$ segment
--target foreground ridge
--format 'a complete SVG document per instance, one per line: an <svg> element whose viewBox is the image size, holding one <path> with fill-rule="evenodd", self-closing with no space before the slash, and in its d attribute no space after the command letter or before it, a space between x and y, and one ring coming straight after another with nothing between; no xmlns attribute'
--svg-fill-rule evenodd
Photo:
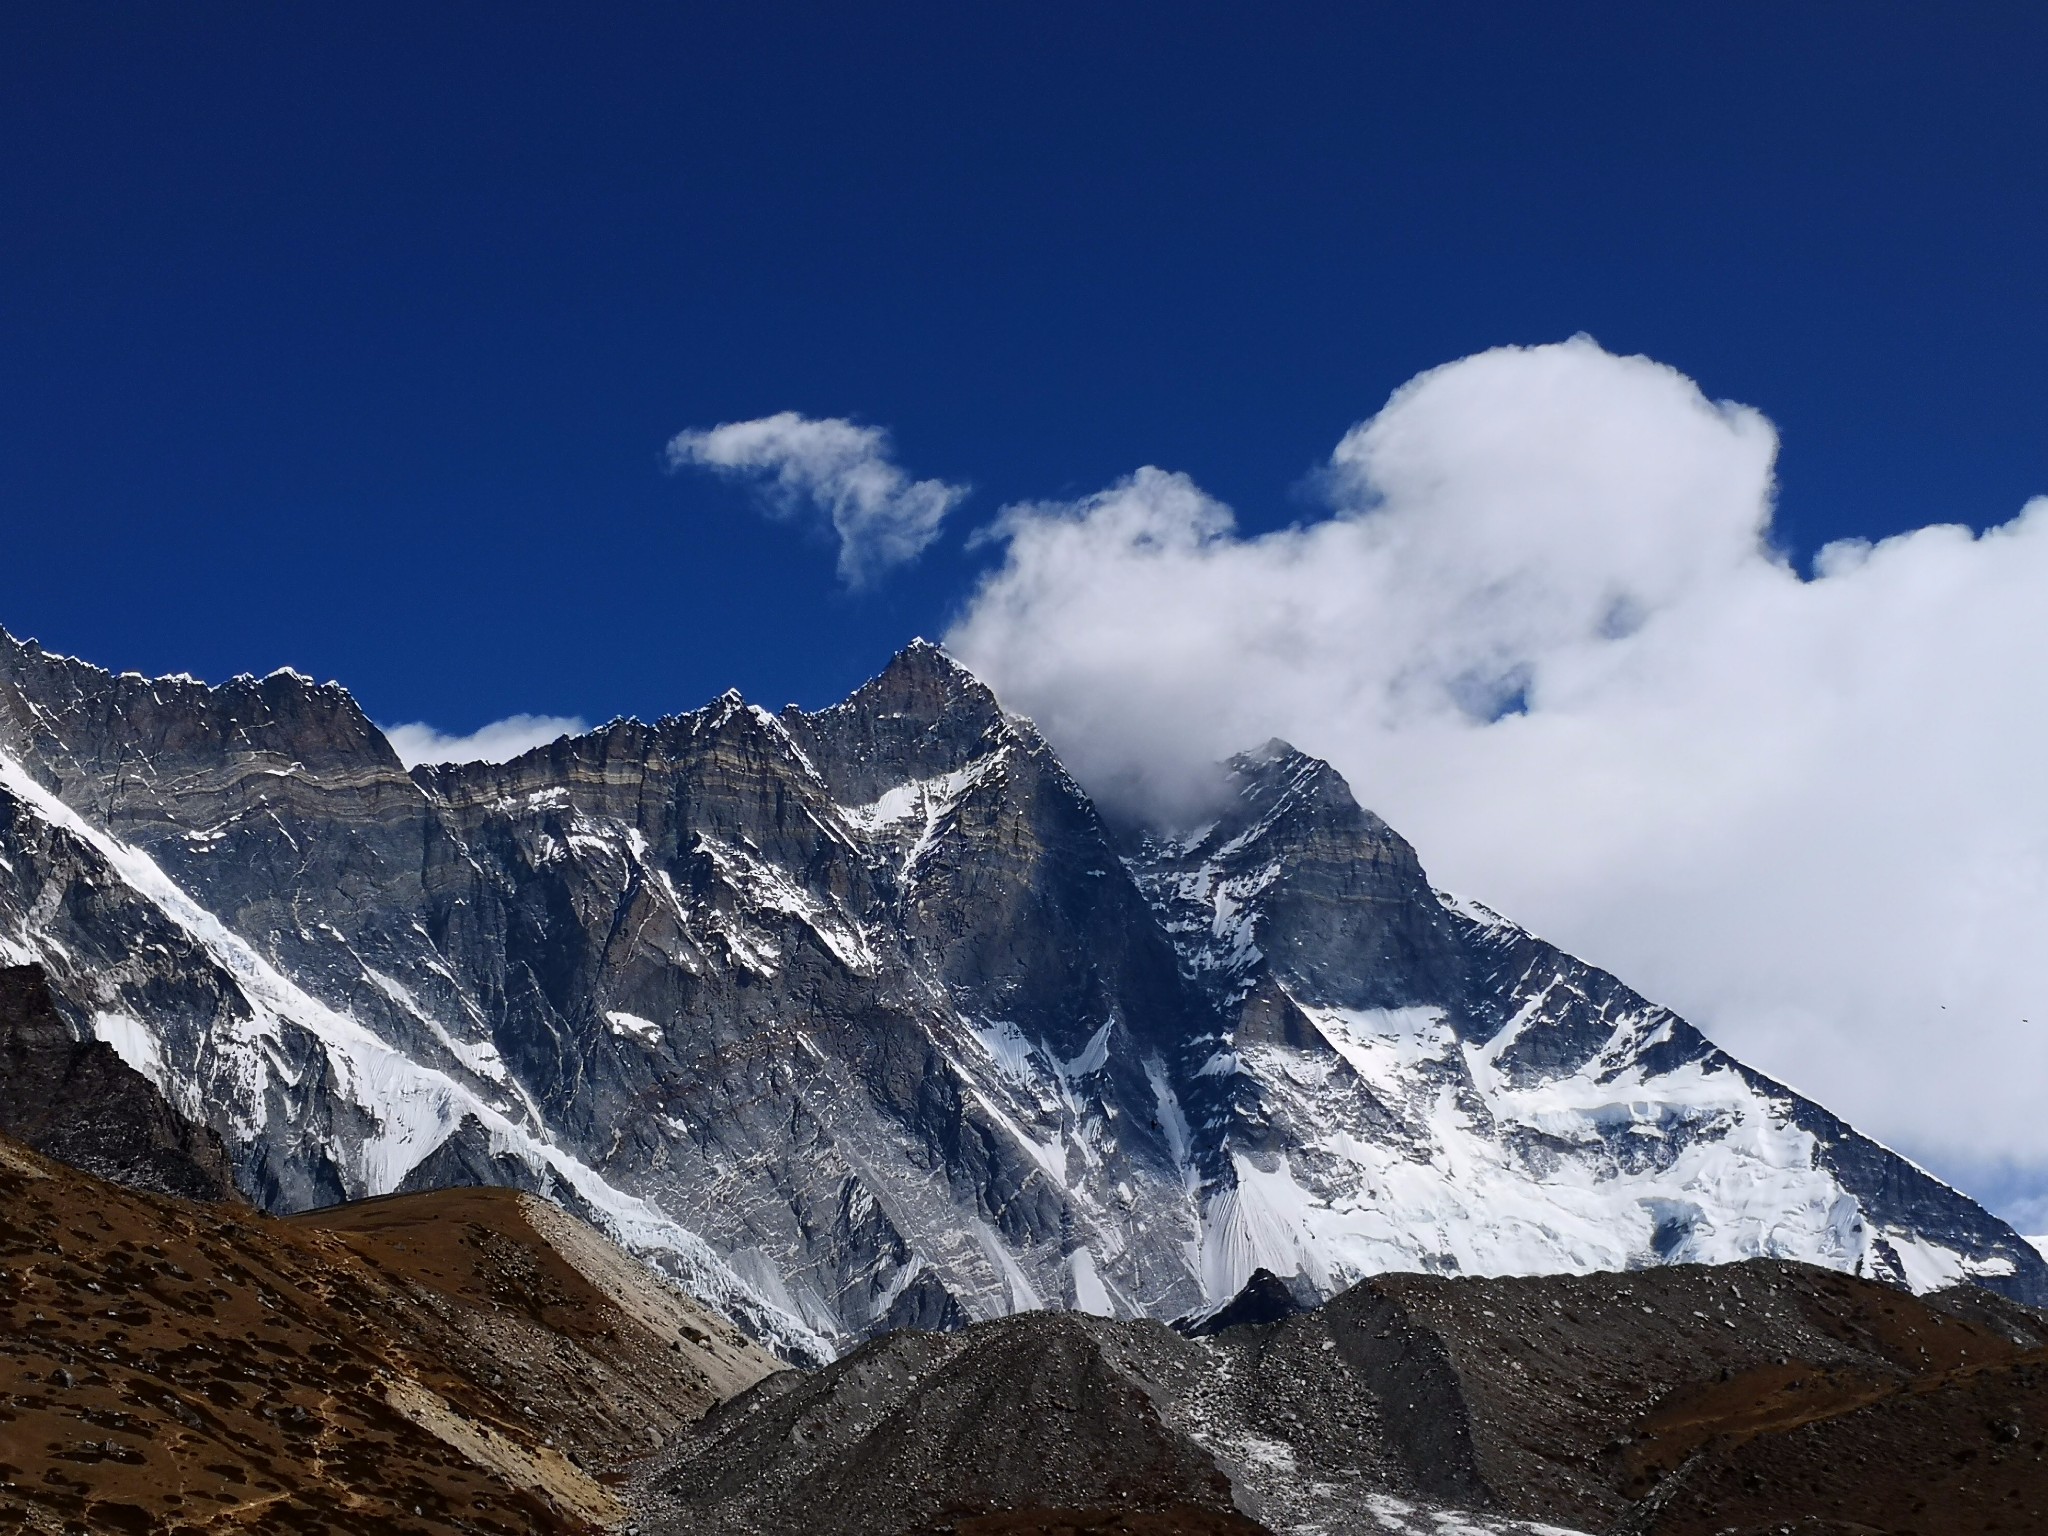
<svg viewBox="0 0 2048 1536"><path fill-rule="evenodd" d="M249 1210L116 1186L42 1156L0 1133L0 1448L0 1525L13 1532L198 1532L227 1526L312 1533L405 1532L590 1533L622 1523L621 1469L703 1412L780 1367L736 1330L554 1207L512 1189L467 1189L398 1196L280 1219Z"/></svg>
<svg viewBox="0 0 2048 1536"><path fill-rule="evenodd" d="M1616 1275L1483 1279L1397 1274L1365 1281L1316 1309L1188 1337L1158 1325L1053 1313L999 1320L949 1335L899 1333L872 1342L819 1372L782 1374L719 1406L636 1472L629 1497L645 1529L668 1536L874 1536L894 1532L1265 1532L1570 1536L1574 1532L1715 1536L1733 1532L2034 1529L2048 1505L2040 1416L2048 1407L2048 1316L1967 1286L1916 1299L1883 1285L1784 1260L1674 1266ZM1224 1311L1263 1311L1250 1291Z"/></svg>

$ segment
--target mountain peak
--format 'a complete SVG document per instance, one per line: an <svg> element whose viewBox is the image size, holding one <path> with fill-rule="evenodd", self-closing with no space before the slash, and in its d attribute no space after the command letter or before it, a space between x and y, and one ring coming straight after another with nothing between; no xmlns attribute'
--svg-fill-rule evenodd
<svg viewBox="0 0 2048 1536"><path fill-rule="evenodd" d="M1228 761L1234 766L1241 764L1252 767L1273 765L1293 758L1306 756L1290 742L1275 735L1259 746L1238 754Z"/></svg>
<svg viewBox="0 0 2048 1536"><path fill-rule="evenodd" d="M932 728L945 724L970 727L976 736L1003 716L994 691L939 646L920 637L898 651L882 671L834 708L915 721Z"/></svg>
<svg viewBox="0 0 2048 1536"><path fill-rule="evenodd" d="M1269 825L1292 809L1313 809L1360 821L1362 826L1377 834L1385 827L1376 815L1359 804L1346 778L1327 761L1307 754L1277 736L1258 747L1228 759L1224 766L1242 803L1242 813Z"/></svg>
<svg viewBox="0 0 2048 1536"><path fill-rule="evenodd" d="M61 1016L142 1062L167 1099L213 1116L252 1198L275 1211L467 1179L548 1195L611 1229L794 1356L815 1359L866 1335L1058 1306L1180 1317L1236 1296L1259 1267L1325 1294L1373 1270L1587 1269L1737 1257L1759 1229L1782 1251L1926 1286L1979 1276L2031 1301L2048 1295L2048 1268L2001 1223L1776 1085L1735 1069L1671 1014L1505 923L1482 924L1438 902L1412 849L1356 803L1336 769L1276 739L1223 769L1209 827L1117 849L1050 747L939 645L912 643L841 706L774 717L735 696L649 726L621 723L516 760L401 778L322 723L345 699L285 675L204 690L0 651L0 958L44 959Z"/></svg>
<svg viewBox="0 0 2048 1536"><path fill-rule="evenodd" d="M1228 801L1218 816L1197 833L1146 844L1139 859L1139 882L1182 931L1205 934L1195 970L1234 995L1243 993L1256 966L1267 966L1297 1002L1357 1009L1400 1008L1426 1001L1456 1005L1464 996L1460 961L1414 849L1377 815L1361 805L1337 769L1277 737L1226 761ZM1199 892L1196 907L1175 907Z"/></svg>
<svg viewBox="0 0 2048 1536"><path fill-rule="evenodd" d="M993 698L993 693L979 677L938 644L917 636L897 652L875 681L879 682L894 677L936 681L954 688L980 692Z"/></svg>
<svg viewBox="0 0 2048 1536"><path fill-rule="evenodd" d="M1006 718L993 690L939 646L920 637L897 652L884 669L841 702L812 714L784 712L783 723L797 738L837 793L852 803L863 803L897 784L955 771L985 750L985 740Z"/></svg>

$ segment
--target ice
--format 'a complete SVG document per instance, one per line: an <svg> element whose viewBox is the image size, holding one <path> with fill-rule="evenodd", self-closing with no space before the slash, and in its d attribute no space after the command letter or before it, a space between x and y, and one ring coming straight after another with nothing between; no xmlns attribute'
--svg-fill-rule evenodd
<svg viewBox="0 0 2048 1536"><path fill-rule="evenodd" d="M1061 1139L1041 1140L1030 1135L979 1086L970 1075L960 1070L958 1062L949 1062L970 1096L1038 1165L1057 1188L1065 1189L1068 1185L1067 1154Z"/></svg>
<svg viewBox="0 0 2048 1536"><path fill-rule="evenodd" d="M720 879L734 891L747 913L778 912L799 920L849 971L872 976L880 965L863 930L836 906L795 884L786 874L748 847L698 833L692 849L709 857ZM721 930L742 958L761 975L770 973L780 957L773 941L758 933L748 933L737 919L715 912L706 918L710 925Z"/></svg>
<svg viewBox="0 0 2048 1536"><path fill-rule="evenodd" d="M972 1021L963 1018L961 1022L974 1040L987 1054L1003 1075L1020 1086L1028 1088L1034 1085L1036 1078L1033 1065L1034 1046L1022 1034L1015 1024L1005 1020Z"/></svg>
<svg viewBox="0 0 2048 1536"><path fill-rule="evenodd" d="M1229 1446L1243 1460L1255 1463L1269 1470L1292 1476L1296 1472L1297 1460L1293 1449L1285 1443L1246 1433L1229 1442Z"/></svg>
<svg viewBox="0 0 2048 1536"><path fill-rule="evenodd" d="M660 1045L664 1037L663 1029L652 1021L625 1011L607 1010L603 1015L615 1037L637 1039L640 1043L650 1046Z"/></svg>
<svg viewBox="0 0 2048 1536"><path fill-rule="evenodd" d="M898 860L899 873L907 881L912 878L918 862L932 844L946 818L966 794L1007 760L1008 746L982 756L966 766L948 773L895 785L872 802L858 806L838 808L841 819L857 834L870 841L888 840L900 844L909 839Z"/></svg>
<svg viewBox="0 0 2048 1536"><path fill-rule="evenodd" d="M977 1220L973 1224L975 1238L1006 1289L1007 1310L1011 1313L1046 1310L1044 1302L1012 1255L1009 1247L1002 1237L984 1222Z"/></svg>
<svg viewBox="0 0 2048 1536"><path fill-rule="evenodd" d="M1145 1059L1144 1068L1148 1082L1154 1094L1157 1117L1174 1163L1185 1179L1192 1179L1195 1174L1188 1161L1191 1142L1190 1128L1178 1098L1170 1083L1163 1060L1155 1054Z"/></svg>
<svg viewBox="0 0 2048 1536"><path fill-rule="evenodd" d="M1380 1531L1389 1536L1584 1536L1581 1532L1557 1526L1507 1519L1472 1512L1421 1505L1386 1494L1367 1495L1366 1504Z"/></svg>
<svg viewBox="0 0 2048 1536"><path fill-rule="evenodd" d="M1457 1042L1440 1008L1411 1007L1399 1009L1365 1010L1325 1009L1305 1010L1326 1040L1368 1082L1391 1087L1420 1063L1441 1061Z"/></svg>
<svg viewBox="0 0 2048 1536"><path fill-rule="evenodd" d="M1658 1262L1723 1262L1765 1255L1876 1273L1878 1239L1896 1249L1908 1283L1923 1292L1967 1277L1973 1267L1939 1244L1869 1226L1858 1205L1820 1165L1814 1137L1794 1124L1790 1102L1773 1100L1720 1057L1709 1055L1653 1075L1639 1064L1644 1046L1667 1036L1671 1016L1654 1008L1616 1019L1607 1045L1577 1071L1516 1088L1496 1068L1507 1041L1464 1042L1436 1009L1350 1010L1304 1006L1304 1013L1357 1078L1334 1074L1320 1054L1265 1044L1212 1055L1202 1072L1240 1071L1258 1083L1267 1112L1299 1146L1289 1157L1233 1158L1232 1178L1206 1195L1201 1243L1201 1284L1211 1299L1227 1299L1255 1267L1308 1275L1325 1293L1384 1270L1435 1269L1474 1274L1581 1273Z"/></svg>
<svg viewBox="0 0 2048 1536"><path fill-rule="evenodd" d="M1093 1255L1086 1247L1078 1247L1069 1255L1068 1264L1074 1295L1074 1310L1106 1317L1117 1316L1117 1310L1097 1271Z"/></svg>
<svg viewBox="0 0 2048 1536"><path fill-rule="evenodd" d="M1205 1211L1200 1244L1200 1281L1205 1298L1222 1302L1240 1291L1257 1269L1264 1268L1282 1276L1306 1272L1314 1283L1326 1287L1328 1275L1313 1214L1323 1203L1295 1179L1288 1157L1276 1154L1273 1169L1261 1169L1246 1153L1231 1154L1233 1180L1215 1193Z"/></svg>
<svg viewBox="0 0 2048 1536"><path fill-rule="evenodd" d="M1054 1057L1054 1064L1061 1077L1071 1084L1074 1080L1099 1071L1108 1063L1110 1038L1116 1025L1113 1017L1103 1023L1080 1053L1070 1060L1061 1061Z"/></svg>
<svg viewBox="0 0 2048 1536"><path fill-rule="evenodd" d="M110 1046L123 1061L168 1097L173 1097L170 1080L157 1039L138 1019L126 1014L102 1011L94 1014L91 1024L94 1037Z"/></svg>
<svg viewBox="0 0 2048 1536"><path fill-rule="evenodd" d="M464 1041L454 1036L421 1004L410 990L397 980L365 965L365 974L376 987L426 1027L436 1040L452 1057L477 1076L501 1086L515 1086L494 1043Z"/></svg>

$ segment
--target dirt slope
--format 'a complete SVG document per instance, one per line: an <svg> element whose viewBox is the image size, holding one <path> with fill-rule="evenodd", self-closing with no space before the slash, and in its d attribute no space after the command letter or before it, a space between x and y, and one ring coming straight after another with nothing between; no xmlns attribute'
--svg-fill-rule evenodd
<svg viewBox="0 0 2048 1536"><path fill-rule="evenodd" d="M618 1524L617 1471L723 1396L779 1368L733 1329L554 1211L514 1191L463 1189L379 1200L286 1220L118 1187L0 1138L0 1530L118 1532L569 1532Z"/></svg>

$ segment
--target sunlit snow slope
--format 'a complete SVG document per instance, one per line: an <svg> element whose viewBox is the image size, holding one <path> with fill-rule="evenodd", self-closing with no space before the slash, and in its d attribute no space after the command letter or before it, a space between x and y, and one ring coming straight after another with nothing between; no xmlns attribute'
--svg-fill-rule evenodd
<svg viewBox="0 0 2048 1536"><path fill-rule="evenodd" d="M1277 742L1231 762L1232 799L1219 819L1188 834L1137 838L1131 866L1229 1026L1196 1076L1216 1081L1229 1170L1205 1206L1200 1259L1205 1290L1227 1296L1257 1268L1306 1275L1328 1293L1372 1272L1409 1269L1486 1274L1551 1273L1762 1257L1798 1258L1926 1290L1968 1279L2041 1293L2027 1245L1945 1186L1717 1049L1686 1022L1478 905L1431 891L1412 849L1356 802L1332 768Z"/></svg>

